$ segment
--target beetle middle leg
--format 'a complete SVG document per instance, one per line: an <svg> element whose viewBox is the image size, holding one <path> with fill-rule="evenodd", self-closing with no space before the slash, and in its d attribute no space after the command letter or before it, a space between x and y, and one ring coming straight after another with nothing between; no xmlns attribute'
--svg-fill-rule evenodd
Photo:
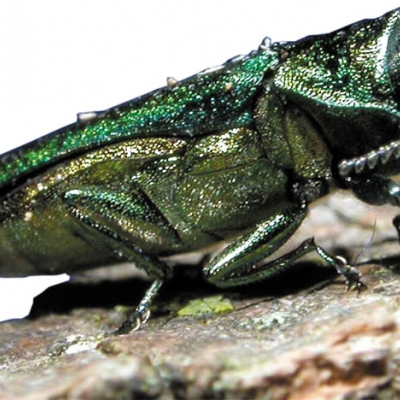
<svg viewBox="0 0 400 400"><path fill-rule="evenodd" d="M147 291L135 311L115 333L122 334L139 328L142 323L146 322L150 315L149 308L153 299L157 294L164 281L170 274L170 269L167 264L142 249L140 245L141 241L152 240L158 244L161 238L171 246L179 242L179 238L173 229L144 194L138 190L136 193L112 190L96 187L85 187L65 192L63 197L64 204L80 223L79 235L101 246L105 246L119 255L122 259L130 261L150 274L154 275L156 279Z"/></svg>
<svg viewBox="0 0 400 400"><path fill-rule="evenodd" d="M363 285L360 279L360 275L356 268L350 266L340 258L336 258L328 254L311 239L305 241L293 251L272 261L259 263L264 259L270 256L290 238L301 224L306 214L306 205L304 202L300 207L278 212L265 221L261 223L248 233L236 239L210 262L204 269L204 273L208 281L220 287L231 287L256 282L270 277L290 268L292 263L309 252L316 251L324 261L336 268L337 272L346 278L348 288L354 286L359 290Z"/></svg>

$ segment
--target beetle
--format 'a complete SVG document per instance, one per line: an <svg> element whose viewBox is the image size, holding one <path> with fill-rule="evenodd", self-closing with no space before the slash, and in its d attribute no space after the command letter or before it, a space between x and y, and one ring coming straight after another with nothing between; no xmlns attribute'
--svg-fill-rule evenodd
<svg viewBox="0 0 400 400"><path fill-rule="evenodd" d="M298 259L313 250L346 278L348 287L360 288L362 284L359 272L341 258L332 256L310 239L285 255L267 261L296 231L306 217L308 205L339 188L349 190L366 203L400 205L400 186L391 178L400 172L400 60L400 7L374 20L364 20L328 34L312 36L293 42L271 42L267 37L256 51L232 58L220 66L208 69L179 82L169 78L167 86L106 110L79 114L76 122L0 156L0 276L19 276L66 273L73 274L91 268L129 261L156 278L135 310L117 331L122 334L138 328L148 319L150 305L163 283L172 273L166 257L206 247L230 239L230 243L203 267L205 279L220 287L240 286L268 278L290 267ZM395 217L394 224L400 233L400 217Z"/></svg>

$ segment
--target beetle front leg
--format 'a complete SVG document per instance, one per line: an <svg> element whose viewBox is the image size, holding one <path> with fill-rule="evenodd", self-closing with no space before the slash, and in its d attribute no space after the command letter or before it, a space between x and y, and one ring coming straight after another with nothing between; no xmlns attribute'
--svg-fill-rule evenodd
<svg viewBox="0 0 400 400"><path fill-rule="evenodd" d="M367 203L375 205L379 205L390 204L396 206L400 206L400 185L395 182L388 177L376 174L367 175L362 174L358 175L350 175L344 178L347 185L355 194L358 198ZM397 231L400 240L400 215L397 215L393 220L393 224Z"/></svg>
<svg viewBox="0 0 400 400"><path fill-rule="evenodd" d="M154 207L147 197L139 191L135 194L115 191L96 187L87 187L66 192L63 197L63 201L69 210L79 222L80 228L77 233L84 238L102 247L106 247L118 254L120 258L133 263L147 272L156 276L157 278L146 292L143 298L135 310L114 334L122 334L137 329L148 320L150 313L149 309L152 301L157 294L167 276L170 275L170 269L167 264L142 250L135 242L135 237L140 243L140 236L144 231L148 238L153 235L155 241L160 237L168 237L173 242L178 240L176 234Z"/></svg>
<svg viewBox="0 0 400 400"><path fill-rule="evenodd" d="M350 266L341 258L332 257L321 248L315 244L313 239L308 239L293 251L272 261L260 263L263 259L268 257L285 244L298 228L306 215L306 205L276 213L267 220L260 224L253 230L235 240L211 261L204 269L204 273L208 281L220 287L232 287L255 282L269 278L291 267L293 262L311 251L316 251L324 261L336 268L337 272L345 277L348 288L355 286L357 290L363 286L359 273L355 268Z"/></svg>

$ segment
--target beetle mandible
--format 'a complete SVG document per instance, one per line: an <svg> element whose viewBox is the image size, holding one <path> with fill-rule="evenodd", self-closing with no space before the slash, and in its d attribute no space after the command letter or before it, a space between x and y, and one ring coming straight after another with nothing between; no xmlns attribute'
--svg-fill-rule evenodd
<svg viewBox="0 0 400 400"><path fill-rule="evenodd" d="M220 287L241 285L265 279L287 268L296 260L313 250L347 279L348 286L361 287L360 274L340 258L331 256L310 239L289 253L267 262L262 262L286 243L306 217L308 205L338 188L350 190L363 201L373 205L389 204L400 205L400 186L390 178L400 172L400 8L373 20L365 20L328 34L307 37L298 41L272 43L266 38L257 50L178 82L170 79L166 87L106 110L79 114L76 122L0 156L0 276L22 276L44 274L73 273L99 266L130 261L156 278L135 311L117 332L123 333L139 327L149 316L150 303L171 271L165 257L206 247L229 238L231 243L207 263L203 270L207 280ZM400 220L397 216L393 224L400 231Z"/></svg>

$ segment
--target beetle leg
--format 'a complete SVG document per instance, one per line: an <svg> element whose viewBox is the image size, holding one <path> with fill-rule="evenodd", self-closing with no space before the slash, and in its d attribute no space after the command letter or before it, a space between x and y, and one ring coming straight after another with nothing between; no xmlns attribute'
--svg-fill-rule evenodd
<svg viewBox="0 0 400 400"><path fill-rule="evenodd" d="M350 176L345 179L346 186L353 191L354 194L361 200L369 204L376 205L392 204L390 205L400 206L400 186L388 177L376 174L367 176L363 175L357 176Z"/></svg>
<svg viewBox="0 0 400 400"><path fill-rule="evenodd" d="M362 175L360 176L350 176L346 178L346 182L359 199L370 204L377 205L390 204L396 206L400 206L400 185L389 178L379 175L373 175L366 177ZM400 215L397 215L393 220L393 224L397 231L400 239Z"/></svg>
<svg viewBox="0 0 400 400"><path fill-rule="evenodd" d="M355 268L350 266L341 258L332 257L321 248L314 243L313 239L308 239L294 250L272 261L260 262L271 255L289 239L300 225L306 215L305 206L276 213L251 231L235 240L211 261L204 269L204 273L208 281L220 287L232 287L259 281L270 277L290 268L293 262L311 251L316 251L324 261L336 268L337 272L346 278L348 288L354 286L359 290L363 285L360 280L360 274Z"/></svg>
<svg viewBox="0 0 400 400"><path fill-rule="evenodd" d="M153 300L157 294L163 283L163 280L157 278L152 284L145 294L133 313L131 313L128 317L117 330L113 331L112 334L118 335L125 334L140 328L142 324L146 323L150 316L150 306Z"/></svg>
<svg viewBox="0 0 400 400"><path fill-rule="evenodd" d="M64 194L63 199L66 206L80 223L81 229L78 234L87 239L94 238L93 242L102 247L106 246L118 254L121 258L131 262L157 277L146 293L136 309L115 333L120 334L138 329L142 323L146 322L150 314L149 309L152 301L158 292L167 276L170 275L170 269L168 265L138 247L132 237L140 239L140 235L135 230L142 231L148 229L146 233L149 238L149 232L156 238L163 233L165 229L169 231L169 235L176 238L176 233L167 224L144 195L140 193L131 194L103 189L89 187L69 191Z"/></svg>
<svg viewBox="0 0 400 400"><path fill-rule="evenodd" d="M396 184L396 183L389 179L388 178L389 183L388 184L388 191L391 201L391 203L397 206L400 206L400 185ZM397 232L400 241L400 215L397 215L393 220L392 222Z"/></svg>

